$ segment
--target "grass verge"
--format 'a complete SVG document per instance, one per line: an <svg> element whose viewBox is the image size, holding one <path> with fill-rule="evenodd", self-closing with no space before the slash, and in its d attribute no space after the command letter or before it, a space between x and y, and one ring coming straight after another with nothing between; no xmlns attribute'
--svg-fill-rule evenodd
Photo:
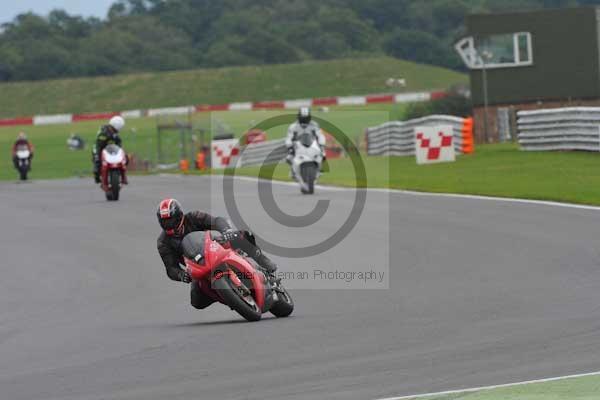
<svg viewBox="0 0 600 400"><path fill-rule="evenodd" d="M418 166L413 157L364 157L368 187L374 187L445 193L456 193L543 200L596 205L600 205L600 158L597 153L581 152L542 152L536 153L519 151L516 144L478 145L475 154L459 156L456 162L452 163ZM330 160L330 172L323 175L320 183L347 186L356 186L356 180L351 161L347 159ZM274 179L289 180L287 166L280 164L275 169L273 175ZM249 176L257 176L261 174L258 168L240 168L236 173ZM270 171L266 168L262 173L262 177L267 177Z"/></svg>
<svg viewBox="0 0 600 400"><path fill-rule="evenodd" d="M600 158L598 153L584 152L523 152L514 144L477 146L475 154L459 157L455 163L417 166L413 157L363 157L367 179L365 184L371 187L402 189L431 192L456 193L557 201L583 204L600 205ZM91 171L89 147L84 151L69 151L66 142L69 133L79 133L91 145L100 122L87 122L78 124L27 127L27 131L36 148L31 179L63 178L78 175L88 175ZM322 116L339 127L352 138L361 136L365 128L381 123L402 112L401 105L379 105L377 106L333 108ZM194 123L204 124L214 131L216 125L239 136L253 124L281 113L274 111L199 113L193 115ZM128 120L127 132L123 134L125 149L136 154L141 159L153 160L156 156L156 120L151 118ZM321 183L354 187L356 180L351 161L347 159L330 160L330 171L322 177ZM11 128L0 128L0 156L0 180L15 180L17 176L10 159L10 147L19 129ZM283 180L289 180L287 166L281 163L273 171L273 178ZM277 127L267 131L270 139L281 137L285 134L285 127ZM235 172L242 175L255 176L260 174L259 168L243 168ZM176 162L178 153L177 140L172 140L170 150Z"/></svg>
<svg viewBox="0 0 600 400"><path fill-rule="evenodd" d="M454 84L467 82L466 75L442 68L409 62L387 57L361 59L349 59L291 64L226 68L124 75L108 77L71 79L0 84L0 117L13 117L21 115L115 111L200 104L219 104L233 102L265 100L284 100L319 97L380 93L400 90L387 88L384 82L390 77L406 79L407 85L402 91L412 92L445 89Z"/></svg>
<svg viewBox="0 0 600 400"><path fill-rule="evenodd" d="M433 400L595 400L599 398L598 393L600 393L600 376L590 376L586 377L573 378L548 382L514 386L468 393L460 393L438 396L414 398L414 400L420 399Z"/></svg>
<svg viewBox="0 0 600 400"><path fill-rule="evenodd" d="M21 128L7 127L0 127L0 180L16 179L17 175L10 158L10 149L19 130L25 130L36 149L31 172L31 179L49 179L91 174L90 150L102 121L69 124L25 127ZM397 119L402 117L406 105L398 104L383 104L379 105L330 107L328 113L315 109L314 114L332 122L353 139L362 136L365 128L379 124L393 118ZM282 114L281 111L229 111L225 112L199 113L191 115L193 124L209 133L227 132L239 137L257 123ZM138 159L156 161L158 149L157 132L156 126L158 122L172 122L176 120L186 121L186 115L159 119L153 118L128 119L125 131L121 134L125 150L136 155ZM161 148L164 162L171 163L178 161L180 156L179 133L176 129L163 137ZM65 143L71 133L77 133L86 141L87 147L84 151L70 151ZM277 126L267 131L269 139L281 138L286 134L287 126ZM296 113L292 110L283 113Z"/></svg>

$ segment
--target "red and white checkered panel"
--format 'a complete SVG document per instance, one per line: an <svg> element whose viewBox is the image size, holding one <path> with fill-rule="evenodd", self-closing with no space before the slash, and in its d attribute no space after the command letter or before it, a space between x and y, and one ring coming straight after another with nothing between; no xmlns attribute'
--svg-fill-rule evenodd
<svg viewBox="0 0 600 400"><path fill-rule="evenodd" d="M228 139L226 140L220 140L212 141L211 145L212 155L212 169L221 169L235 166L240 153L237 139Z"/></svg>
<svg viewBox="0 0 600 400"><path fill-rule="evenodd" d="M455 151L453 141L453 128L449 125L438 125L440 126L418 127L415 128L415 151L417 164L427 164L443 162L451 162L455 161Z"/></svg>

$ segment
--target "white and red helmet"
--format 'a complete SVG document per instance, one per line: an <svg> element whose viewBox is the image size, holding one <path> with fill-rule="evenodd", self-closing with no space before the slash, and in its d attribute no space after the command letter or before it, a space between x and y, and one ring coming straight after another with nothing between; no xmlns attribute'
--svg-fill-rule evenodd
<svg viewBox="0 0 600 400"><path fill-rule="evenodd" d="M161 201L158 208L157 213L158 222L167 235L172 236L182 236L184 225L184 213L180 204L178 201L172 198L168 198Z"/></svg>

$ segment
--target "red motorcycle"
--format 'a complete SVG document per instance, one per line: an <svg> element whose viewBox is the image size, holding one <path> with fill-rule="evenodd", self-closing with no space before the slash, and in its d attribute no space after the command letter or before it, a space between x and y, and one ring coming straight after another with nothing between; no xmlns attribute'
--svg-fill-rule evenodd
<svg viewBox="0 0 600 400"><path fill-rule="evenodd" d="M106 194L106 199L109 201L115 201L119 200L120 189L122 184L127 184L126 168L127 162L127 157L123 149L114 144L110 144L103 149L101 156L101 169L100 173L101 179L101 188Z"/></svg>
<svg viewBox="0 0 600 400"><path fill-rule="evenodd" d="M224 241L219 233L198 231L186 235L182 242L182 246L186 268L192 279L199 282L201 290L209 297L229 307L238 313L248 321L257 321L261 319L263 313L270 312L277 317L287 317L292 313L294 305L290 295L278 279L267 277L255 261L248 257L244 253L235 251ZM246 235L252 242L252 235Z"/></svg>

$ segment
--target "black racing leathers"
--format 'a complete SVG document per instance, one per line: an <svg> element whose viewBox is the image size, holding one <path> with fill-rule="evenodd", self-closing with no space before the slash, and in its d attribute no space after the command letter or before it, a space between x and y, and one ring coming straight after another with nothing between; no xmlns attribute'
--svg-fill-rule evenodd
<svg viewBox="0 0 600 400"><path fill-rule="evenodd" d="M92 156L94 165L94 172L95 178L98 183L99 180L99 175L101 159L101 155L104 148L110 144L115 144L121 147L122 141L117 132L113 133L112 129L109 125L101 126L96 138L96 142L94 148L92 152Z"/></svg>
<svg viewBox="0 0 600 400"><path fill-rule="evenodd" d="M33 151L34 149L32 144L26 139L25 139L19 138L21 139L17 139L13 145L12 150L12 154L13 164L16 169L19 169L18 158L16 154L18 148L22 146L24 146L28 148L30 152L29 160L30 164L33 157Z"/></svg>
<svg viewBox="0 0 600 400"><path fill-rule="evenodd" d="M181 281L180 277L182 270L179 265L181 262L183 265L181 243L184 237L190 232L212 230L223 232L231 228L227 220L221 217L214 217L206 213L198 211L194 211L186 214L184 218L184 231L182 235L177 237L173 236L169 236L164 232L161 233L157 242L158 251L163 261L168 277L175 281Z"/></svg>
<svg viewBox="0 0 600 400"><path fill-rule="evenodd" d="M115 144L121 147L122 141L118 133L114 133L110 130L113 129L108 125L106 125L101 127L97 135L96 140L96 144L95 148L98 155L100 155L105 147L110 144Z"/></svg>

